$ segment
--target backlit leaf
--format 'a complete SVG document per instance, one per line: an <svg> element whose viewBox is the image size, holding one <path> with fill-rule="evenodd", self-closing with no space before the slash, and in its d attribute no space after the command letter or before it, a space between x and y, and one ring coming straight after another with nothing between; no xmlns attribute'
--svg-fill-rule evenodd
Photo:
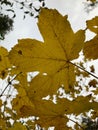
<svg viewBox="0 0 98 130"><path fill-rule="evenodd" d="M94 17L93 19L89 20L85 23L87 23L87 28L91 30L93 32L97 34L98 34L98 16Z"/></svg>
<svg viewBox="0 0 98 130"><path fill-rule="evenodd" d="M98 47L98 36L95 36L94 38L89 41L88 41L85 43L83 51L86 58L89 59L98 59L98 51L97 53Z"/></svg>
<svg viewBox="0 0 98 130"><path fill-rule="evenodd" d="M64 107L63 109L61 104L61 106L59 105L57 105L51 102L52 101L47 101L43 100L45 101L40 101L35 104L35 109L29 106L23 106L20 111L21 111L21 113L25 115L25 111L31 115L31 114L35 116L40 117L40 119L35 122L37 123L42 127L48 128L50 126L55 126L59 128L65 127L66 129L66 124L68 120L66 116L64 116Z"/></svg>
<svg viewBox="0 0 98 130"><path fill-rule="evenodd" d="M17 114L17 118L20 118L24 115L21 115L20 110L21 107L25 105L30 106L34 107L33 106L33 105L26 94L25 90L19 86L18 90L18 94L16 98L14 100L13 98L12 104L13 110L15 110ZM25 113L26 113L25 115L27 118L28 114L26 111Z"/></svg>
<svg viewBox="0 0 98 130"><path fill-rule="evenodd" d="M80 30L77 32L75 34L71 28L70 24L67 19L67 16L60 16L62 15L58 13L57 10L47 9L42 9L42 10L39 17L38 26L41 33L44 39L44 43L33 39L25 39L19 40L19 42L10 52L9 56L11 63L13 63L17 68L18 69L23 72L39 71L42 73L47 73L48 75L52 75L53 79L57 81L54 81L60 86L64 85L65 89L68 90L73 87L75 81L74 66L70 64L70 62L68 61L78 58L80 52L83 46L85 37L84 32L83 30Z"/></svg>
<svg viewBox="0 0 98 130"><path fill-rule="evenodd" d="M69 83L68 80L68 78L66 74L69 74L70 76L71 78L72 70L71 72L71 68L70 66L69 73L68 72L66 68L66 71L64 70L61 71L56 73L55 75L42 75L40 74L38 75L34 78L33 79L28 86L29 87L25 87L26 92L28 93L28 97L33 100L41 98L49 95L53 95L59 88L60 87L66 86L65 89L69 90L70 87L70 90L74 87L70 85L69 88L67 87ZM70 80L71 82L73 78L73 82L74 80L74 79L72 76L72 79Z"/></svg>
<svg viewBox="0 0 98 130"><path fill-rule="evenodd" d="M81 96L72 101L69 100L64 98L60 99L58 99L57 104L55 104L51 101L44 100L36 101L38 102L33 105L35 105L34 107L25 105L21 107L20 111L22 115L26 116L25 115L27 112L28 114L28 116L33 115L37 117L39 117L39 119L35 122L38 123L41 127L45 127L46 128L50 126L54 126L57 127L57 125L60 129L59 125L61 125L63 127L65 126L68 120L68 117L67 119L66 114L72 114L72 113L76 115L79 115L80 113L84 113L92 109L95 110L97 110L98 106L98 103L96 102L89 102L90 98L91 98L90 96L84 97Z"/></svg>
<svg viewBox="0 0 98 130"><path fill-rule="evenodd" d="M4 79L6 77L8 70L9 66L10 68L10 63L8 58L7 55L8 57L8 52L5 48L0 46L0 78Z"/></svg>

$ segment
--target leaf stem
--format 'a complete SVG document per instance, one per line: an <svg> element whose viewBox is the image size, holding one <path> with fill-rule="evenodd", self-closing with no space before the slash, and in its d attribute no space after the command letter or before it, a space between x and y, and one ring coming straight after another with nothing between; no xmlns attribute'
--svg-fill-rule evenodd
<svg viewBox="0 0 98 130"><path fill-rule="evenodd" d="M11 85L12 82L15 78L16 80L16 76L17 77L23 72L18 73L14 78L11 79L13 80L10 80L2 92L1 91L0 98L4 93L6 89L7 89L9 85Z"/></svg>
<svg viewBox="0 0 98 130"><path fill-rule="evenodd" d="M79 66L75 64L70 61L67 61L71 64L84 71L95 78L98 79L98 77L95 75L86 70L80 66Z"/></svg>
<svg viewBox="0 0 98 130"><path fill-rule="evenodd" d="M77 122L69 118L68 119L73 122L79 126L81 127L79 128L82 128L84 130L84 128Z"/></svg>

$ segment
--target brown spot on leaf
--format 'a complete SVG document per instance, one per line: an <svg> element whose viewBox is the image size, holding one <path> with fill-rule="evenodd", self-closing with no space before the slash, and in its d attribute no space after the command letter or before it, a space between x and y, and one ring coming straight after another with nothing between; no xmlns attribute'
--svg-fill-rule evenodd
<svg viewBox="0 0 98 130"><path fill-rule="evenodd" d="M20 50L19 49L18 54L22 55L22 51Z"/></svg>

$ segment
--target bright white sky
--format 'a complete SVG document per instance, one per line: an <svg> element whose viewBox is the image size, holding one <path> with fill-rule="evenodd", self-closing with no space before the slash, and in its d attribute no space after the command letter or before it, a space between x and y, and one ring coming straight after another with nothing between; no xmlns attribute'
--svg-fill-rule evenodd
<svg viewBox="0 0 98 130"><path fill-rule="evenodd" d="M96 15L98 15L98 7L96 8L88 14L85 10L84 7L85 9L84 2L87 0L74 0L76 1L70 0L46 0L46 6L50 8L56 8L61 14L66 15L67 13L68 17L68 18L71 24L73 29L75 30L73 31L76 31L80 29L84 29L85 27L85 21L88 19L90 19ZM37 39L42 40L41 36L38 30L37 24L37 20L35 20L35 19L28 16L27 16L25 20L23 20L23 13L21 13L17 6L17 4L15 8L17 11L17 16L14 21L14 27L13 31L11 31L7 36L6 34L5 40L0 42L0 46L1 45L5 47L9 50L16 44L18 39L27 38L33 38Z"/></svg>

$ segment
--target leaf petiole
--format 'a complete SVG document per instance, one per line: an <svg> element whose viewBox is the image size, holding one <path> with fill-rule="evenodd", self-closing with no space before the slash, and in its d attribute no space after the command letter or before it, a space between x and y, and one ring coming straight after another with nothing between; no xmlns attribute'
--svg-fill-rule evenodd
<svg viewBox="0 0 98 130"><path fill-rule="evenodd" d="M75 64L70 61L67 61L71 64L84 71L95 78L98 79L98 77L95 75L86 70L80 66L79 66Z"/></svg>

